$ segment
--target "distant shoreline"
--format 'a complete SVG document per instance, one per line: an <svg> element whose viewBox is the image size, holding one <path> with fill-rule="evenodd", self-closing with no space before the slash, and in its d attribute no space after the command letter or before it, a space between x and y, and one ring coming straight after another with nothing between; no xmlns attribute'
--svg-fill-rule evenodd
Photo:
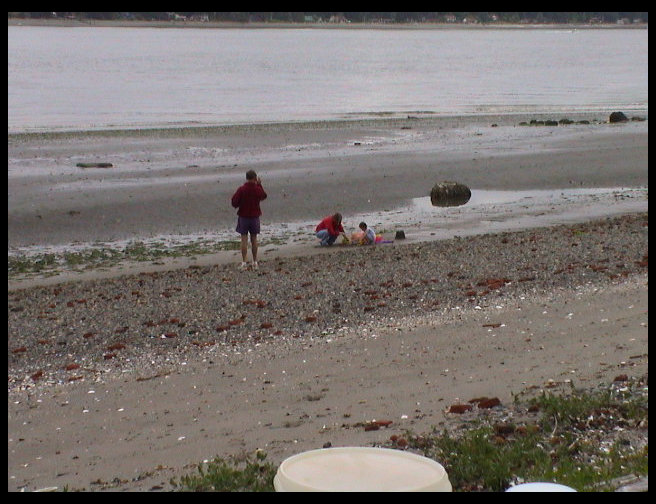
<svg viewBox="0 0 656 504"><path fill-rule="evenodd" d="M24 131L8 131L8 138L15 141L35 139L61 139L73 137L84 137L88 138L117 136L126 137L172 137L254 132L318 130L341 128L346 129L368 127L400 128L407 127L409 123L416 126L449 127L460 124L491 124L501 121L518 124L522 121L539 120L560 120L562 115L571 120L586 120L596 123L606 122L609 110L580 110L568 113L544 111L493 113L494 112L441 114L436 112L401 112L374 114L367 116L349 118L301 119L293 121L229 122L221 124L199 124L191 123L168 126L164 125L130 126L113 126L90 128L45 129ZM631 110L624 108L625 112L642 116L648 115L648 108Z"/></svg>
<svg viewBox="0 0 656 504"><path fill-rule="evenodd" d="M192 28L215 29L364 29L397 30L440 30L471 29L475 30L486 29L494 30L513 29L618 29L648 29L648 24L633 24L629 25L607 24L592 25L588 24L473 24L451 23L400 23L396 24L368 23L299 23L277 22L211 22L189 21L152 21L130 20L91 20L57 19L8 18L8 26L37 26L60 27L119 27L142 28Z"/></svg>

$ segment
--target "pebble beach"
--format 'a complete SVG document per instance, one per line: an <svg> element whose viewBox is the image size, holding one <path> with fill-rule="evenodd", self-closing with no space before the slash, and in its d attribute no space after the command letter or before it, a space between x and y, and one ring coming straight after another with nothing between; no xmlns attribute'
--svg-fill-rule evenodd
<svg viewBox="0 0 656 504"><path fill-rule="evenodd" d="M397 320L493 304L499 298L509 296L515 298L591 284L618 282L646 271L648 260L648 218L646 213L582 224L410 245L363 247L310 257L296 257L267 261L256 271L238 271L234 265L194 267L172 272L143 273L111 280L91 281L17 291L9 294L9 390L19 390L39 382L60 383L117 373L138 379L168 367L174 369L191 356L207 351L227 355L249 353L262 346L261 351L286 352L288 345L301 344L359 330L370 325L395 325Z"/></svg>
<svg viewBox="0 0 656 504"><path fill-rule="evenodd" d="M393 237L395 207L426 194L433 182L455 178L475 189L516 190L615 187L641 188L638 206L627 207L562 204L527 211L518 204L502 224L468 233L459 214L414 226L404 221L407 239L370 247L338 245L321 250L310 236L264 249L257 270L239 271L236 251L151 268L135 265L73 277L10 279L8 298L9 491L50 487L95 490L166 490L166 480L205 459L263 448L277 461L304 449L353 444L367 445L390 436L390 432L363 432L347 425L379 418L393 419L393 428L420 431L443 422L449 404L477 396L493 395L509 402L511 393L552 380L600 381L622 370L639 376L647 372L648 213L647 208L647 122L630 123L620 132L603 123L575 127L567 132L517 126L519 118L496 117L458 122L389 122L332 127L216 132L232 160L219 166L210 147L189 151L189 134L112 140L96 139L78 152L87 136L10 136L9 217L9 255L29 248L208 230L233 226L231 211L208 214L201 209L228 197L249 167L259 172L270 197L263 204L263 227L271 238L284 222L312 222L337 208L353 219L384 214L385 232ZM114 163L114 171L74 169L72 160L95 158ZM32 151L52 162L52 169L37 173ZM150 163L141 160L143 143L155 145ZM177 178L185 186L183 197L166 179ZM556 216L546 224L539 222L546 214ZM563 209L576 209L565 220Z"/></svg>

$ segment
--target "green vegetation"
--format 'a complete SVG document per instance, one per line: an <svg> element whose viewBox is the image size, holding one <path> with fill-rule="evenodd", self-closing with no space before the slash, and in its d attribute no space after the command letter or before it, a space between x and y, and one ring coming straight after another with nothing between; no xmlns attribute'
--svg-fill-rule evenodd
<svg viewBox="0 0 656 504"><path fill-rule="evenodd" d="M187 244L171 245L160 243L147 244L141 241L131 242L122 248L100 247L92 247L78 251L65 251L58 253L47 253L31 255L22 255L8 256L8 278L24 275L37 274L46 275L58 275L62 270L73 271L82 271L94 268L111 267L125 261L145 262L150 261L155 262L164 258L187 257L215 253L220 251L239 250L241 243L237 240L212 241L204 238ZM272 243L279 243L279 240L272 240ZM268 243L264 241L263 246Z"/></svg>
<svg viewBox="0 0 656 504"><path fill-rule="evenodd" d="M645 426L648 420L648 398L638 386L590 392L573 391L568 396L545 393L529 401L529 408L541 412L538 422L518 424L504 422L491 424L487 422L456 435L445 432L428 436L409 436L409 446L422 451L425 456L440 461L446 468L455 491L501 491L518 482L551 481L566 485L581 491L613 490L612 481L625 475L648 475L648 447L634 446L630 439L630 434L640 439L647 438Z"/></svg>
<svg viewBox="0 0 656 504"><path fill-rule="evenodd" d="M273 481L277 468L270 463L265 462L266 454L258 452L254 460L250 457L232 458L228 460L217 458L210 463L199 465L197 474L184 476L178 481L174 480L170 483L181 491L200 492L214 491L219 492L274 492Z"/></svg>
<svg viewBox="0 0 656 504"><path fill-rule="evenodd" d="M514 413L523 411L525 420L513 423L494 421L495 416L483 414L473 422L463 423L453 432L434 432L427 435L406 434L407 443L400 444L394 435L391 447L404 447L440 462L446 469L454 491L504 491L513 484L535 481L552 481L572 487L579 491L613 491L622 477L648 475L648 447L647 443L648 401L646 384L637 382L632 384L623 383L595 391L579 391L558 395L547 392L523 402L516 400ZM248 457L226 460L219 458L208 464L199 465L197 473L170 483L180 491L272 491L276 467L265 462L266 454L258 451L255 461Z"/></svg>
<svg viewBox="0 0 656 504"><path fill-rule="evenodd" d="M65 250L55 253L15 254L8 256L8 278L14 278L34 275L55 276L65 271L83 272L93 269L109 268L127 262L151 262L158 265L165 258L192 257L216 253L224 251L236 251L240 249L240 240L224 240L205 238L200 238L182 243L167 243L163 240L147 242L141 241L132 241L121 247L117 245L94 244L78 250ZM259 243L260 248L268 246L279 246L287 243L294 237L291 233L261 239Z"/></svg>

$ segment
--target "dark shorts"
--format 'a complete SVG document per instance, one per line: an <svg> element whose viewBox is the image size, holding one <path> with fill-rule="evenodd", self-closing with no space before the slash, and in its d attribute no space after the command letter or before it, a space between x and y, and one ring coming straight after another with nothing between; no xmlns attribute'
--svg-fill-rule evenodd
<svg viewBox="0 0 656 504"><path fill-rule="evenodd" d="M242 217L238 217L238 220L236 230L240 235L244 235L248 234L255 235L260 233L260 221L259 217L251 218Z"/></svg>

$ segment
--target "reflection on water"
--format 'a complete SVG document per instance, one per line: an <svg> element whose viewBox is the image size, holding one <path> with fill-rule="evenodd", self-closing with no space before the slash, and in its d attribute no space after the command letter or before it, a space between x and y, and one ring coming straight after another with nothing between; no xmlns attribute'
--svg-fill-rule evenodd
<svg viewBox="0 0 656 504"><path fill-rule="evenodd" d="M470 199L464 206L469 208L479 206L516 203L546 202L551 201L566 200L580 196L592 196L624 191L626 189L620 188L587 188L585 189L566 189L544 190L508 191L484 190L472 190ZM413 198L411 207L416 210L432 212L433 214L439 207L432 206L430 197Z"/></svg>
<svg viewBox="0 0 656 504"><path fill-rule="evenodd" d="M350 220L356 221L360 219L372 224L376 230L384 231L393 237L396 229L403 229L410 240L434 240L475 234L499 232L583 221L593 218L601 218L626 213L648 211L648 188L617 188L592 188L512 191L472 190L472 196L467 204L457 207L433 207L429 196L412 199L407 205L393 210L352 216Z"/></svg>

